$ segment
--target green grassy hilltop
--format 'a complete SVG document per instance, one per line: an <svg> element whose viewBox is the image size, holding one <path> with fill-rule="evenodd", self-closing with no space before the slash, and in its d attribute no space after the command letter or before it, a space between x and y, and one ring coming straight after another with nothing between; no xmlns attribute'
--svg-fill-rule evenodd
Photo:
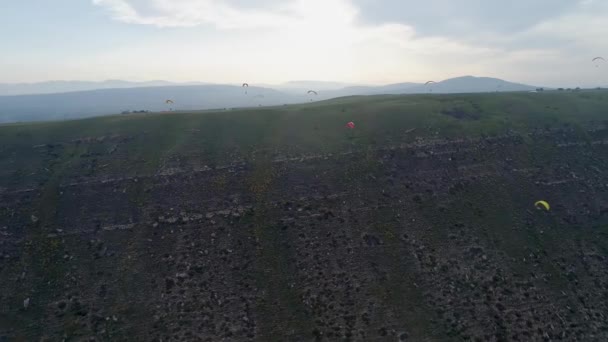
<svg viewBox="0 0 608 342"><path fill-rule="evenodd" d="M23 162L22 173L27 174L39 170L44 161L31 146L53 143L73 145L72 149L78 149L78 140L93 139L110 149L115 144L112 140L128 137L128 141L123 142L126 154L143 162L135 164L108 154L97 159L108 159L109 167L145 172L148 167L154 169L163 158L171 154L198 153L207 161L216 163L229 160L236 155L248 159L253 151L272 150L295 154L340 151L351 148L386 144L393 142L409 142L422 138L450 139L497 135L513 132L526 132L532 128L578 126L582 124L605 121L608 110L608 91L590 91L577 93L550 92L546 93L504 93L473 95L372 96L343 98L311 104L199 113L178 113L136 114L61 122L4 125L0 127L0 145L4 156L16 155L15 162ZM343 127L351 120L357 125L353 132ZM82 153L95 153L95 151L86 151L80 146ZM2 182L11 178L3 177ZM3 158L5 163L11 158Z"/></svg>

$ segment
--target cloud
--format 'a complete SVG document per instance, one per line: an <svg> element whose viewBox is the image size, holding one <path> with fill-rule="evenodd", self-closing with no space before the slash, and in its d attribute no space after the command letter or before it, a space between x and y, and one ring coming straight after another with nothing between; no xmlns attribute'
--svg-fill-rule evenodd
<svg viewBox="0 0 608 342"><path fill-rule="evenodd" d="M302 6L303 1L281 2L275 1L272 9L261 9L254 7L239 7L225 1L211 0L152 0L148 1L126 0L93 0L94 4L105 8L112 13L113 18L126 23L148 25L153 25L159 27L191 27L205 25L210 25L220 29L240 29L273 28L288 26L293 22L301 20L300 16L305 15L307 6ZM311 0L318 3L319 1Z"/></svg>
<svg viewBox="0 0 608 342"><path fill-rule="evenodd" d="M311 79L328 80L335 79L357 82L398 82L406 79L425 80L447 74L457 76L460 70L473 73L483 71L476 67L468 68L457 63L470 65L470 61L485 59L500 52L496 49L473 45L440 37L418 37L414 27L401 23L361 24L359 10L350 0L295 0L278 5L266 2L264 7L238 7L226 2L202 0L154 0L146 7L131 0L95 0L96 4L108 8L116 20L137 24L154 25L160 27L186 27L211 25L215 30L214 37L221 37L222 42L212 44L207 41L205 52L193 47L189 48L189 57L200 58L198 63L215 64L215 70L227 70L271 82L281 76L287 79ZM176 46L164 45L164 50L179 50L181 42L175 42ZM190 65L196 62L187 60L180 56L181 64ZM237 35L229 34L235 30L239 30ZM160 63L156 68L163 68Z"/></svg>
<svg viewBox="0 0 608 342"><path fill-rule="evenodd" d="M440 79L467 74L492 76L545 85L559 84L566 76L577 82L595 82L597 69L581 70L581 60L588 61L586 55L602 54L596 51L608 47L603 38L608 34L608 25L603 25L608 9L605 2L589 0L539 0L532 5L526 0L514 0L508 4L494 1L464 0L457 3L451 0L427 0L422 2L409 0L151 0L93 0L94 4L107 10L115 20L131 24L148 25L164 28L179 27L202 28L196 31L208 38L182 37L154 46L142 47L143 51L134 52L133 48L121 51L112 51L105 60L115 60L116 64L129 59L130 55L155 54L156 58L145 63L138 62L139 71L149 73L166 70L171 61L179 61L180 72L192 78L192 70L198 70L206 81L214 74L218 79L230 74L230 82L241 78L270 82L298 79L337 80L352 82L379 83ZM158 54L159 50L188 52L178 55Z"/></svg>
<svg viewBox="0 0 608 342"><path fill-rule="evenodd" d="M525 33L529 35L537 35L545 37L553 37L561 39L565 43L570 43L579 47L604 49L608 47L607 41L605 38L608 34L608 25L605 25L608 14L608 3L602 3L589 0L585 0L581 5L580 9L581 10L548 20L539 23Z"/></svg>
<svg viewBox="0 0 608 342"><path fill-rule="evenodd" d="M418 33L422 35L438 35L454 37L466 34L483 32L488 33L506 33L510 34L525 30L541 21L575 10L582 1L589 2L589 0L511 0L507 1L485 0L383 0L353 0L354 5L361 9L361 21L369 23L396 22L409 24L416 27Z"/></svg>

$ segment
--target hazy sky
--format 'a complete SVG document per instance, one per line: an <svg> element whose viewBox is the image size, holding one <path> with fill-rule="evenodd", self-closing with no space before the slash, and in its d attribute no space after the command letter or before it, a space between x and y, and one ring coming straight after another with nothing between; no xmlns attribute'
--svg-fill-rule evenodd
<svg viewBox="0 0 608 342"><path fill-rule="evenodd" d="M277 83L292 80L318 80L376 84L414 81L439 80L462 75L490 76L538 85L557 86L583 86L608 85L608 64L596 66L590 59L604 54L608 60L608 1L602 0L222 0L2 0L0 15L0 82L30 82L61 79L100 80L104 79L194 81L226 83Z"/></svg>

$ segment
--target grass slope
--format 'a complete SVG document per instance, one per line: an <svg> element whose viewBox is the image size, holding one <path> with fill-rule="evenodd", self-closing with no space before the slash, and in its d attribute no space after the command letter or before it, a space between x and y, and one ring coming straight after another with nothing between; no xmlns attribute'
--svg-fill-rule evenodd
<svg viewBox="0 0 608 342"><path fill-rule="evenodd" d="M484 135L497 135L509 132L526 132L535 127L574 125L596 121L605 121L608 110L608 92L602 91L576 93L511 93L468 95L443 95L347 97L312 104L217 112L187 113L166 113L118 116L61 122L5 125L0 127L0 170L17 169L16 174L1 176L0 187L22 184L41 176L49 163L62 163L61 159L45 160L33 146L51 143L68 144L89 138L103 139L100 149L112 147L112 137L129 137L124 158L100 157L98 163L108 164L107 169L131 173L154 171L165 157L172 154L197 153L209 163L222 163L235 157L250 158L253 151L273 151L294 154L343 151L355 147L386 144L395 141L403 142L403 137L408 136L412 142L416 138L472 138ZM349 120L357 124L356 130L349 131L343 127Z"/></svg>

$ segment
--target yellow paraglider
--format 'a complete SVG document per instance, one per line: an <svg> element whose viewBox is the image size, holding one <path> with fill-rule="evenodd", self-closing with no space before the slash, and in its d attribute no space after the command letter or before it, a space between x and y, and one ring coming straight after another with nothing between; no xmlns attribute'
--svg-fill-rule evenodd
<svg viewBox="0 0 608 342"><path fill-rule="evenodd" d="M549 203L543 200L539 201L538 200L535 204L535 207L540 210L545 209L543 210L550 211L550 207Z"/></svg>

